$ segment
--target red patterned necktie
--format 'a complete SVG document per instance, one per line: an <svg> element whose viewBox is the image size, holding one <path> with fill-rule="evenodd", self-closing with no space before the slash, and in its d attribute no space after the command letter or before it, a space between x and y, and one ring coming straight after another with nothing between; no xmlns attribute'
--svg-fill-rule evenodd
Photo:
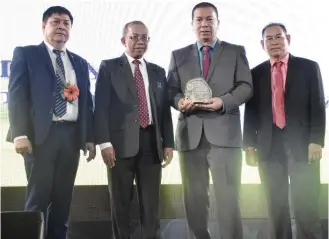
<svg viewBox="0 0 329 239"><path fill-rule="evenodd" d="M204 46L202 47L203 53L203 73L204 79L206 79L208 74L210 63L210 58L209 51L211 47L209 46Z"/></svg>
<svg viewBox="0 0 329 239"><path fill-rule="evenodd" d="M283 77L281 69L283 63L280 61L281 62L276 62L273 67L273 89L272 95L273 107L272 112L273 110L273 120L276 125L281 129L285 128L286 122L285 115L284 96L284 92Z"/></svg>
<svg viewBox="0 0 329 239"><path fill-rule="evenodd" d="M144 84L143 77L139 68L139 65L142 63L138 60L134 60L133 63L134 65L135 63L134 78L136 83L136 87L138 96L139 104L139 121L140 125L142 128L146 128L149 124L149 115L147 103L145 88Z"/></svg>

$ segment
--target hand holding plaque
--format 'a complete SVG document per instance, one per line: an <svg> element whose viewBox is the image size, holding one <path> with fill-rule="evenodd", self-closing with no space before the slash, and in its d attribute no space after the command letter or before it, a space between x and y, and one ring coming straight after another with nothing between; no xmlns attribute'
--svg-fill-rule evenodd
<svg viewBox="0 0 329 239"><path fill-rule="evenodd" d="M195 78L188 81L185 88L185 99L191 101L196 104L207 104L212 98L212 91L208 84L207 83L203 78L199 77L200 78Z"/></svg>

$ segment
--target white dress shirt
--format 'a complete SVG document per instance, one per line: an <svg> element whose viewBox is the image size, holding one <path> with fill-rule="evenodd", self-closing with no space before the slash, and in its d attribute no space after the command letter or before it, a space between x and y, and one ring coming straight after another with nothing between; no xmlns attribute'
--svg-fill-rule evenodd
<svg viewBox="0 0 329 239"><path fill-rule="evenodd" d="M147 104L149 116L149 124L152 124L152 115L150 99L149 92L149 81L148 76L146 63L144 59L143 58L139 58L141 59L137 59L142 63L138 65L141 72L143 78L146 95ZM128 60L133 76L134 74L134 73L136 66L133 62L135 59L130 56L126 53L125 54ZM100 150L106 149L104 148L112 147L112 144L110 142L99 144Z"/></svg>
<svg viewBox="0 0 329 239"><path fill-rule="evenodd" d="M76 75L72 65L66 51L66 49L63 49L63 54L62 52L61 56L63 63L65 72L65 76L67 83L73 84L77 84ZM63 120L68 121L77 121L78 115L78 99L71 103L67 102L67 111L65 115L61 117L58 117L53 114L53 121ZM53 51L55 48L45 41L44 42L46 46L53 65L55 72L56 66L56 55ZM27 138L27 136L19 136L14 139L14 141L15 141L22 138Z"/></svg>
<svg viewBox="0 0 329 239"><path fill-rule="evenodd" d="M67 54L66 48L65 50L64 48L62 54L61 52L61 56L63 63L65 72L65 76L66 82L72 84L77 85L76 75L73 67ZM67 111L65 115L61 117L58 117L53 114L53 121L63 120L68 121L77 121L78 115L78 99L71 103L67 102ZM54 70L56 69L56 55L53 51L54 49L55 48L45 41L45 45L47 46L48 52L50 56Z"/></svg>

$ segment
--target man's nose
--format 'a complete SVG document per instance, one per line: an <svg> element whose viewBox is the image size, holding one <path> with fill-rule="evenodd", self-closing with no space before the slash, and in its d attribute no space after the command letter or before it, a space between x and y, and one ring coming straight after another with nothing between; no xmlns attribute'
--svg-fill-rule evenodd
<svg viewBox="0 0 329 239"><path fill-rule="evenodd" d="M57 28L63 30L67 29L66 28L64 21L62 21L58 24Z"/></svg>
<svg viewBox="0 0 329 239"><path fill-rule="evenodd" d="M202 27L208 27L209 25L207 20L205 18L203 21L202 19L201 26Z"/></svg>

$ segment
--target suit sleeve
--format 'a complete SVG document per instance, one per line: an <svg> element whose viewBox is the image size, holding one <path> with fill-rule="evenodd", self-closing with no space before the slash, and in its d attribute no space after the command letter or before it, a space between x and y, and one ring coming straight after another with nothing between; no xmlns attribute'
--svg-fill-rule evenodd
<svg viewBox="0 0 329 239"><path fill-rule="evenodd" d="M95 96L95 111L94 115L95 133L95 140L96 144L100 144L110 142L109 128L110 120L110 108L111 92L111 88L110 75L108 71L108 67L106 61L102 61L100 66L98 75L96 83Z"/></svg>
<svg viewBox="0 0 329 239"><path fill-rule="evenodd" d="M251 74L248 61L246 55L244 46L240 46L237 51L237 55L235 75L235 85L233 89L229 92L221 97L226 112L238 107L248 101L248 100L252 95L253 91L252 80Z"/></svg>
<svg viewBox="0 0 329 239"><path fill-rule="evenodd" d="M28 65L27 60L25 56L23 47L17 47L14 51L10 69L11 73L9 78L8 91L8 109L10 128L9 140L12 141L17 137L22 136L28 136L29 128L29 113L31 109L29 104L30 100L29 95L29 76Z"/></svg>
<svg viewBox="0 0 329 239"><path fill-rule="evenodd" d="M322 78L320 70L318 63L314 62L312 66L313 69L309 72L313 75L310 75L310 138L308 142L318 144L324 147L325 137L326 112L325 111L325 100L323 86Z"/></svg>
<svg viewBox="0 0 329 239"><path fill-rule="evenodd" d="M258 105L257 95L255 94L246 102L245 106L244 115L243 139L243 148L246 149L246 148L251 147L257 148L257 135L259 120L257 104ZM252 76L253 82L254 87L257 87L256 78L256 76L253 72Z"/></svg>
<svg viewBox="0 0 329 239"><path fill-rule="evenodd" d="M180 79L178 74L177 65L174 52L172 52L171 57L168 73L167 80L168 80L169 96L169 101L171 106L178 110L178 103L181 98L184 98L184 95L181 89L181 84Z"/></svg>
<svg viewBox="0 0 329 239"><path fill-rule="evenodd" d="M166 78L164 69L161 70L163 70L164 82L165 100L164 98L164 108L162 124L162 130L163 144L163 148L173 148L174 146L173 126L171 110L170 102L170 98L168 86Z"/></svg>
<svg viewBox="0 0 329 239"><path fill-rule="evenodd" d="M94 142L94 107L93 98L90 89L90 80L88 67L88 63L86 61L86 67L88 79L87 84L87 124L87 129L86 142Z"/></svg>

